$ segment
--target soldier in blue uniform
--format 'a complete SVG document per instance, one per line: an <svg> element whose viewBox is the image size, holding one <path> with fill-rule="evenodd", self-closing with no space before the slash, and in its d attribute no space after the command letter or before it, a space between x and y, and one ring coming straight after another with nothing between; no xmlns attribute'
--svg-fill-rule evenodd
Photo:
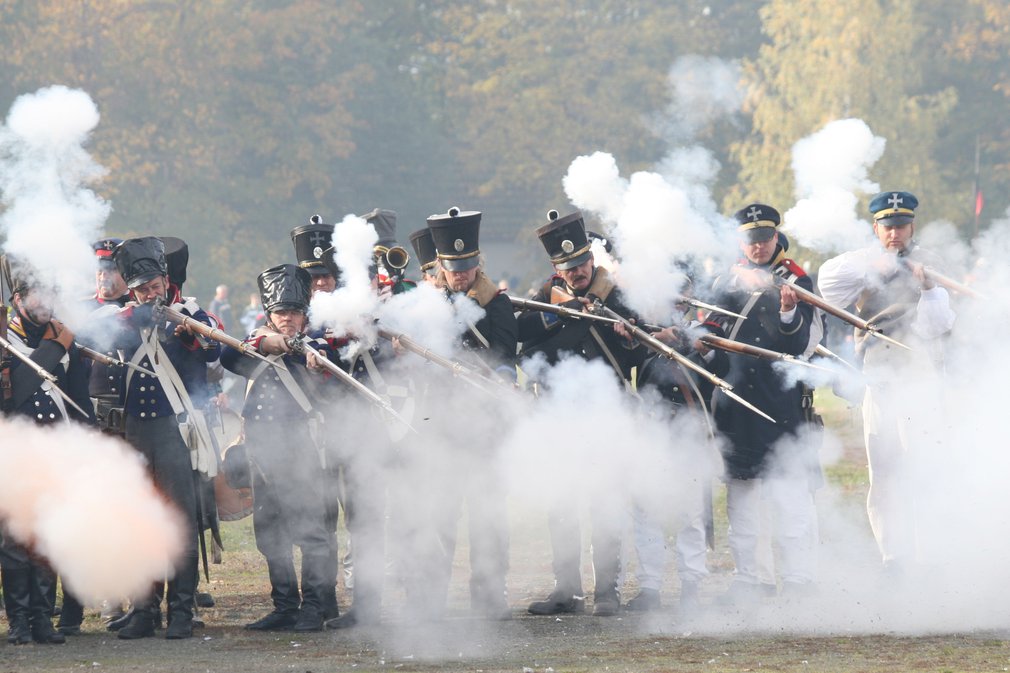
<svg viewBox="0 0 1010 673"><path fill-rule="evenodd" d="M254 499L253 521L257 547L267 561L273 605L273 612L245 626L250 630L275 631L320 631L323 627L326 595L333 589L331 534L326 523L325 476L317 404L321 377L308 371L306 356L293 353L290 340L306 331L311 279L306 270L288 263L267 269L258 276L258 286L268 321L245 340L258 351L287 369L275 367L226 347L221 360L227 369L250 380L243 412L246 450L250 461ZM296 544L302 551L301 592L293 561L293 548ZM325 342L316 347L325 349Z"/></svg>
<svg viewBox="0 0 1010 673"><path fill-rule="evenodd" d="M118 314L122 327L116 343L133 362L155 372L156 376L132 372L128 374L125 403L125 437L146 459L156 485L180 510L186 527L184 552L167 584L168 625L165 635L169 640L192 637L194 601L198 577L196 540L197 500L191 451L184 436L191 439L198 408L207 392L207 364L218 360L220 349L216 342L199 338L186 327L157 319L154 309L156 303L164 303L202 323L211 325L210 317L191 299L182 300L177 286L170 283L164 241L153 236L126 240L116 248L114 259L135 300ZM133 639L153 636L157 607L156 590L135 600L132 612L118 633L120 639Z"/></svg>
<svg viewBox="0 0 1010 673"><path fill-rule="evenodd" d="M608 271L596 265L581 213L577 212L562 217L554 209L548 213L548 222L536 230L556 271L532 298L536 301L550 304L555 287L574 298L563 305L582 311L587 305L597 300L621 315L632 317ZM601 358L611 366L622 385L629 385L633 369L641 367L646 353L645 348L627 339L612 328L587 320L563 319L549 312L526 312L517 317L523 358L542 353L553 366L563 354L576 354L586 359ZM552 544L555 587L547 598L529 605L528 612L538 615L583 612L584 606L581 573L581 539L578 502L571 495L576 485L569 482L549 508L548 520ZM617 515L628 507L618 486L594 494L590 503L593 520L592 545L594 576L594 616L613 616L621 607L618 583L623 517ZM557 479L564 480L566 475L557 475Z"/></svg>
<svg viewBox="0 0 1010 673"><path fill-rule="evenodd" d="M37 424L45 425L72 420L94 424L93 408L87 390L87 370L74 343L74 335L65 325L53 318L50 295L43 289L29 282L22 276L13 280L13 315L8 326L7 337L13 347L57 378L55 384L88 415L82 417L79 411L70 406L34 371L17 358L11 358L6 378L10 380L10 399L5 401L8 414L30 418ZM51 568L28 549L5 534L0 545L0 568L9 627L8 643L17 644L36 643L62 644L66 638L52 626L56 590L56 577Z"/></svg>
<svg viewBox="0 0 1010 673"><path fill-rule="evenodd" d="M494 420L485 408L467 406L467 401L454 398L453 409L435 407L434 413L446 414L482 423L480 431L488 434L476 445L469 441L447 447L454 474L466 474L466 478L436 486L456 496L449 510L436 517L445 524L438 537L443 541L444 558L431 567L439 568L432 579L436 605L430 606L435 613L444 603L455 546L455 533L459 503L466 500L470 535L470 607L475 614L492 619L510 619L511 614L507 601L506 581L509 543L504 486L495 466ZM477 211L462 211L454 207L445 214L433 215L427 219L441 267L436 285L459 301L472 301L484 310L483 317L469 325L461 340L465 358L477 362L473 366L495 370L502 375L513 378L517 344L517 325L510 301L482 270L479 245L481 213Z"/></svg>
<svg viewBox="0 0 1010 673"><path fill-rule="evenodd" d="M725 439L723 451L728 498L729 542L736 566L736 575L725 602L749 602L759 597L758 548L759 509L762 499L770 505L775 519L773 538L778 548L778 571L785 594L807 592L814 579L813 512L810 482L810 458L795 441L805 417L802 386L790 383L767 361L730 353L730 370L725 378L739 395L775 419L773 423L715 391L712 404L717 427ZM712 316L730 339L793 355L803 355L821 336L812 306L798 301L795 292L787 286L776 286L774 278L786 279L812 292L812 281L797 264L787 257L785 238L778 233L780 214L770 206L754 202L736 213L742 260L715 281L714 290L718 304L747 318L743 319L720 316Z"/></svg>
<svg viewBox="0 0 1010 673"><path fill-rule="evenodd" d="M100 430L118 436L122 435L122 413L125 385L126 368L122 366L113 366L87 359L84 364L89 368L88 388ZM92 244L97 262L95 294L86 300L86 305L94 309L88 325L103 325L102 315L109 311L116 312L129 301L129 292L112 258L115 249L123 240L119 238L103 238ZM57 627L65 636L79 634L84 614L84 607L65 586L64 599ZM109 334L78 334L79 342L99 350L112 357L120 357L108 341ZM121 606L103 605L102 617L110 620L123 617Z"/></svg>

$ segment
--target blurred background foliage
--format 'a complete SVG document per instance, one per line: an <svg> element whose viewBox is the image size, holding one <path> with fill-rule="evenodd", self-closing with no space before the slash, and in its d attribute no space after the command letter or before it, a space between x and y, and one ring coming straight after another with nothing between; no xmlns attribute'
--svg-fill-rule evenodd
<svg viewBox="0 0 1010 673"><path fill-rule="evenodd" d="M727 214L749 199L761 199L788 209L795 200L790 147L834 118L859 117L887 141L887 151L870 176L883 186L919 193L926 219L952 220L966 238L974 234L976 142L980 150L981 184L986 196L982 227L1007 209L1010 178L1010 6L1003 0L822 0L654 1L490 0L284 0L0 0L0 110L6 111L17 96L55 83L83 89L96 101L102 117L88 150L110 171L97 190L113 204L109 235L172 234L188 240L193 260L187 290L208 301L217 283L228 283L237 309L260 269L293 258L288 232L317 212L330 222L380 206L398 211L401 242L430 215L454 205L484 211L482 239L491 274L526 285L550 273L531 232L549 208L570 209L560 182L573 158L599 150L613 153L624 174L652 168L670 149L652 122L669 104L668 70L678 57L693 54L741 61L747 98L741 123L716 125L699 138L722 164L714 195Z"/></svg>

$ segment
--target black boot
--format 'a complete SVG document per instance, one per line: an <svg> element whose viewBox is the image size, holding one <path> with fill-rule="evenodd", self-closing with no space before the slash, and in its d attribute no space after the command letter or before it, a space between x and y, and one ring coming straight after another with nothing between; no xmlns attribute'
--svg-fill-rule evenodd
<svg viewBox="0 0 1010 673"><path fill-rule="evenodd" d="M125 640L140 639L154 636L155 630L152 608L148 605L135 605L126 618L126 623L118 630L117 637Z"/></svg>
<svg viewBox="0 0 1010 673"><path fill-rule="evenodd" d="M29 586L30 582L30 572L29 568L11 569L5 569L1 571L5 605L9 623L8 643L18 645L32 643L32 638L30 626L30 615L31 595Z"/></svg>
<svg viewBox="0 0 1010 673"><path fill-rule="evenodd" d="M36 643L45 644L62 644L66 642L65 636L54 628L52 623L56 584L56 575L47 568L40 566L32 566L31 571L30 589L31 593L31 611L30 622L32 638Z"/></svg>
<svg viewBox="0 0 1010 673"><path fill-rule="evenodd" d="M184 560L184 566L178 570L175 577L168 582L167 593L168 623L165 635L166 639L185 639L193 636L194 605L199 574L199 570L196 558Z"/></svg>
<svg viewBox="0 0 1010 673"><path fill-rule="evenodd" d="M64 587L64 598L62 611L56 627L60 633L66 636L80 634L84 613L84 606L77 600L75 596Z"/></svg>
<svg viewBox="0 0 1010 673"><path fill-rule="evenodd" d="M556 587L546 599L531 603L526 610L531 614L536 615L579 614L584 613L585 605L585 599L580 588L578 591L568 588Z"/></svg>

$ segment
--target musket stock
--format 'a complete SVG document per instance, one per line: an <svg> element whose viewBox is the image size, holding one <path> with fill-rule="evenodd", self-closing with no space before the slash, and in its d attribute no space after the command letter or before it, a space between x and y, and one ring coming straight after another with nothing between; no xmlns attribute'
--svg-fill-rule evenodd
<svg viewBox="0 0 1010 673"><path fill-rule="evenodd" d="M711 347L748 356L771 361L780 361L828 372L832 372L832 370L800 359L792 355L769 349L763 348L729 339L713 334L705 334L698 337L701 342Z"/></svg>
<svg viewBox="0 0 1010 673"><path fill-rule="evenodd" d="M268 359L249 344L229 335L221 330L205 324L165 304L155 304L154 309L155 313L164 319L188 328L204 337L230 347L248 356L262 361L279 368L286 369L282 362Z"/></svg>

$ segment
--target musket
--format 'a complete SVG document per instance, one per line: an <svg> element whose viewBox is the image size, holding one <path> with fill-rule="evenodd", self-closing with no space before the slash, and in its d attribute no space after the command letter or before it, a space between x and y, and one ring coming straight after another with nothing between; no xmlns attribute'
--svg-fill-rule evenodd
<svg viewBox="0 0 1010 673"><path fill-rule="evenodd" d="M726 351L771 361L779 361L830 372L831 370L798 358L792 355L769 349L763 348L718 336L714 334L705 334L698 337L701 342L709 346Z"/></svg>
<svg viewBox="0 0 1010 673"><path fill-rule="evenodd" d="M136 364L116 358L83 345L78 342L74 342L81 355L106 366L125 366L139 373L143 373L149 376L156 377L154 372Z"/></svg>
<svg viewBox="0 0 1010 673"><path fill-rule="evenodd" d="M405 419L396 412L389 403L377 394L327 358L305 340L304 334L286 338L286 343L293 353L312 355L320 366L367 399L374 405L415 433L418 434L416 429Z"/></svg>
<svg viewBox="0 0 1010 673"><path fill-rule="evenodd" d="M774 419L735 393L732 385L660 341L643 329L625 319L601 302L595 302L593 312L578 311L560 305L510 297L512 304L524 310L542 311L579 319L586 319L614 324L622 324L644 345L656 352L694 371L722 390L729 397L761 416L776 424ZM598 315L602 311L606 315Z"/></svg>
<svg viewBox="0 0 1010 673"><path fill-rule="evenodd" d="M18 350L4 337L0 337L0 345L6 352L15 357L37 374L43 380L42 387L43 390L53 390L59 395L85 418L89 418L91 416L86 412L58 386L57 379L55 375L45 369L29 357Z"/></svg>
<svg viewBox="0 0 1010 673"><path fill-rule="evenodd" d="M511 296L507 296L513 305L521 310L528 311L547 312L555 314L562 317L574 319L587 320L617 324L622 321L586 312L555 304L542 302Z"/></svg>
<svg viewBox="0 0 1010 673"><path fill-rule="evenodd" d="M282 369L287 369L282 362L270 359L260 353L250 344L229 335L218 328L212 327L193 318L167 305L155 302L154 309L155 314L164 319L188 328L206 338L213 340L230 347L248 356Z"/></svg>
<svg viewBox="0 0 1010 673"><path fill-rule="evenodd" d="M910 347L884 334L878 327L854 314L841 308L834 306L818 295L786 279L773 275L776 283L790 287L796 293L798 298L862 330L875 337L886 341L907 350L912 350Z"/></svg>
<svg viewBox="0 0 1010 673"><path fill-rule="evenodd" d="M456 377L460 378L481 391L494 397L498 396L495 388L502 389L501 383L467 367L458 361L449 359L435 353L415 341L405 334L391 331L379 325L378 330L379 336L390 341L396 340L404 348L439 366L448 370Z"/></svg>
<svg viewBox="0 0 1010 673"><path fill-rule="evenodd" d="M977 299L985 299L985 297L971 288L933 269L922 265L923 271L926 278L935 284L963 295ZM898 259L907 269L911 270L911 262L903 256L899 255Z"/></svg>
<svg viewBox="0 0 1010 673"><path fill-rule="evenodd" d="M677 362L695 372L722 390L724 394L772 423L777 423L774 419L740 396L733 391L733 386L724 380L662 342L646 331L620 315L598 300L593 305L592 310L602 312L607 317L616 319L641 343L655 352Z"/></svg>

